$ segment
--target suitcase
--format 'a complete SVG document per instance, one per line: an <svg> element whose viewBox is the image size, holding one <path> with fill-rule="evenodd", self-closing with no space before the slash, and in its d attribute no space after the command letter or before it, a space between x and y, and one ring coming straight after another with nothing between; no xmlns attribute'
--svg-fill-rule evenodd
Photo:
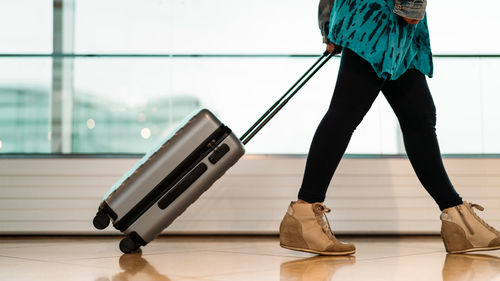
<svg viewBox="0 0 500 281"><path fill-rule="evenodd" d="M334 54L325 52L287 92L260 117L240 139L209 110L203 109L186 118L184 122L160 145L149 152L108 191L100 205L92 223L98 229L105 229L112 219L115 228L127 235L120 243L120 250L125 253L134 252L151 241L167 227L194 202L219 178L244 155L244 147L299 90Z"/></svg>

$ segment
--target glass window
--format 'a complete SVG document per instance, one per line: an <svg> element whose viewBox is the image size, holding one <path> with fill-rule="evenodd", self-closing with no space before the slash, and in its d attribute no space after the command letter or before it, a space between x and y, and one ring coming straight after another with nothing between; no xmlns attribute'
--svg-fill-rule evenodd
<svg viewBox="0 0 500 281"><path fill-rule="evenodd" d="M0 153L143 153L167 136L191 111L204 107L211 110L238 135L242 135L248 127L294 83L324 49L317 23L317 1L167 0L135 1L131 0L83 1L63 0L74 5L74 14L69 7L63 14L64 32L53 26L53 0L19 0L0 3L0 122ZM495 13L500 7L495 0L480 0L476 5L461 0L453 2L453 14L449 13L449 3L437 1L429 2L427 13L434 54L452 54L456 56L435 58L435 78L427 79L437 107L437 133L443 154L500 153L499 100L500 82L496 77L500 70L500 56L460 56L460 54L496 54L500 48L500 38L494 35L499 26ZM330 61L247 147L248 153L306 154L318 123L329 106L340 60L336 58ZM352 154L401 154L405 152L398 121L384 97L380 95L355 132L346 152ZM52 38L62 37L56 49L64 45L63 58L53 54Z"/></svg>
<svg viewBox="0 0 500 281"><path fill-rule="evenodd" d="M51 59L45 58L0 58L0 153L50 153L49 131L50 121L49 115L50 111Z"/></svg>
<svg viewBox="0 0 500 281"><path fill-rule="evenodd" d="M427 15L433 52L437 54L498 54L500 47L500 37L496 35L500 27L500 24L497 19L500 6L500 2L495 0L480 0L472 2L465 0L456 0L452 2L444 1L428 1L427 11Z"/></svg>
<svg viewBox="0 0 500 281"><path fill-rule="evenodd" d="M317 25L317 5L314 1L284 0L267 1L219 0L208 1L190 0L151 1L117 0L99 1L95 0L76 1L75 20L75 53L82 53L216 53L220 54L235 53L317 53L322 50L321 39Z"/></svg>
<svg viewBox="0 0 500 281"><path fill-rule="evenodd" d="M20 0L16 1L1 1L0 6L0 106L0 153L50 153L49 126L51 78L51 58L23 57L14 57L10 54L31 54L50 53L52 49L52 0Z"/></svg>
<svg viewBox="0 0 500 281"><path fill-rule="evenodd" d="M16 0L14 1L1 1L0 4L0 53L48 53L52 52L52 11L53 5L51 0Z"/></svg>

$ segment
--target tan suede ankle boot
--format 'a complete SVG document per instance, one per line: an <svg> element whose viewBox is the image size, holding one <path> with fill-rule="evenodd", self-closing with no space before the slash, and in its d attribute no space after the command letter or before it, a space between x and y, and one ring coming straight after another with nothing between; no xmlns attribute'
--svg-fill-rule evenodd
<svg viewBox="0 0 500 281"><path fill-rule="evenodd" d="M293 250L308 252L323 255L346 255L355 253L355 247L353 244L340 242L335 237L330 227L325 214L331 211L326 206L321 203L316 203L312 204L291 202L287 212L284 217L280 225L280 243L281 247Z"/></svg>
<svg viewBox="0 0 500 281"><path fill-rule="evenodd" d="M482 251L500 249L500 233L481 219L474 211L473 207L483 212L484 208L482 206L464 201L463 204L443 210L441 217L442 225L441 230L441 234L447 252L452 253L463 253L473 251Z"/></svg>

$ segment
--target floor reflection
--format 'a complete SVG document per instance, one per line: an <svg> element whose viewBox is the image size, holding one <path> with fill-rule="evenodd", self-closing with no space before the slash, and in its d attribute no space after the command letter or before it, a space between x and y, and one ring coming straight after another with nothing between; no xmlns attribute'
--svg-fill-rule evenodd
<svg viewBox="0 0 500 281"><path fill-rule="evenodd" d="M317 256L313 257L282 263L280 267L280 281L324 281L331 280L337 270L342 267L355 264L355 256Z"/></svg>
<svg viewBox="0 0 500 281"><path fill-rule="evenodd" d="M500 257L483 254L447 254L442 273L443 277L443 281L466 281L472 280L477 281L496 280L500 280Z"/></svg>
<svg viewBox="0 0 500 281"><path fill-rule="evenodd" d="M155 267L150 264L146 259L142 257L142 253L140 252L138 253L128 254L124 254L120 257L119 262L120 267L123 271L117 274L112 277L112 281L124 281L139 280L148 281L152 280L167 281L171 281L168 277L158 272Z"/></svg>

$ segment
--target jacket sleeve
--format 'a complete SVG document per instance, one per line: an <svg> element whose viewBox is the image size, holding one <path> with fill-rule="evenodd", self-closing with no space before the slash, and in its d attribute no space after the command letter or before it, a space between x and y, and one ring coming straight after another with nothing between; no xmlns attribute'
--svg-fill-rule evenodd
<svg viewBox="0 0 500 281"><path fill-rule="evenodd" d="M328 43L329 24L330 16L334 0L320 0L319 2L318 15L318 22L321 33L323 37L323 43Z"/></svg>
<svg viewBox="0 0 500 281"><path fill-rule="evenodd" d="M395 5L393 11L396 14L400 16L405 17L412 19L422 20L424 18L427 4L427 0L395 0Z"/></svg>

